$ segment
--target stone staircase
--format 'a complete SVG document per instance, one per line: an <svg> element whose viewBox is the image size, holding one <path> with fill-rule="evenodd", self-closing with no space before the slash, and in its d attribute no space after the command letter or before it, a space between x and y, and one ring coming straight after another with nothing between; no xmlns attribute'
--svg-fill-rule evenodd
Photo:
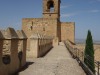
<svg viewBox="0 0 100 75"><path fill-rule="evenodd" d="M47 55L42 58L34 59L28 59L28 62L35 62L29 66L28 67L28 68L18 74L21 75L86 75L82 68L80 67L76 60L72 58L65 46L64 43L60 42L59 45L59 46L54 47Z"/></svg>

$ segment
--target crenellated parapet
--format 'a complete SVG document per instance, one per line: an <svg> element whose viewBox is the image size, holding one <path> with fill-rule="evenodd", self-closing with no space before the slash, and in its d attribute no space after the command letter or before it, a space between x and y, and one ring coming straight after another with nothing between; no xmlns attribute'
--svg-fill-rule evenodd
<svg viewBox="0 0 100 75"><path fill-rule="evenodd" d="M25 35L23 31L19 31L17 32L12 28L8 28L5 30L0 30L0 66L1 64L0 69L0 74L2 75L6 75L15 73L18 69L25 65L26 61L26 42L27 44L26 40L27 42L27 37ZM6 72L5 74L5 70L7 70Z"/></svg>
<svg viewBox="0 0 100 75"><path fill-rule="evenodd" d="M18 55L20 62L20 66L24 66L26 63L26 52L27 42L27 38L25 34L22 30L18 30L17 33L19 38L18 45Z"/></svg>
<svg viewBox="0 0 100 75"><path fill-rule="evenodd" d="M33 34L32 36L31 34L30 41L31 39L30 44L30 49L27 53L28 58L29 57L36 58L43 56L53 47L52 42L53 42L53 38L52 37L39 34Z"/></svg>

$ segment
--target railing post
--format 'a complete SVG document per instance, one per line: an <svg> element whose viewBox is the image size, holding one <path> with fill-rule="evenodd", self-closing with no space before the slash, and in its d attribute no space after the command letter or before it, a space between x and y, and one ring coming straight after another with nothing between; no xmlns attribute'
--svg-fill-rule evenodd
<svg viewBox="0 0 100 75"><path fill-rule="evenodd" d="M79 49L78 52L78 61L80 59L79 56Z"/></svg>
<svg viewBox="0 0 100 75"><path fill-rule="evenodd" d="M75 58L77 58L77 48L74 48L75 52Z"/></svg>
<svg viewBox="0 0 100 75"><path fill-rule="evenodd" d="M97 62L98 66L98 75L99 75L100 63L99 61Z"/></svg>
<svg viewBox="0 0 100 75"><path fill-rule="evenodd" d="M84 52L82 52L82 61L84 61Z"/></svg>

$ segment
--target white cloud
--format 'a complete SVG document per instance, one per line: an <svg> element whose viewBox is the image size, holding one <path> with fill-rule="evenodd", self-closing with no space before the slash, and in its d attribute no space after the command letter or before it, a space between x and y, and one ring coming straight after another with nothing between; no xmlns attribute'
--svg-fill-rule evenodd
<svg viewBox="0 0 100 75"><path fill-rule="evenodd" d="M89 0L91 1L88 3L94 4L92 3L100 2L100 0Z"/></svg>
<svg viewBox="0 0 100 75"><path fill-rule="evenodd" d="M100 10L90 10L89 12L93 13L97 13L100 12Z"/></svg>
<svg viewBox="0 0 100 75"><path fill-rule="evenodd" d="M62 18L75 16L76 15L87 13L96 13L100 12L100 10L96 9L92 10L79 11L72 13L67 13L63 14L65 13L61 14L61 16Z"/></svg>
<svg viewBox="0 0 100 75"><path fill-rule="evenodd" d="M100 1L100 0L96 0L99 1Z"/></svg>
<svg viewBox="0 0 100 75"><path fill-rule="evenodd" d="M76 15L76 13L68 13L70 14L66 13L68 14L61 14L61 15L62 18L66 17L70 17Z"/></svg>
<svg viewBox="0 0 100 75"><path fill-rule="evenodd" d="M73 6L71 5L62 5L60 8L62 9L67 8Z"/></svg>

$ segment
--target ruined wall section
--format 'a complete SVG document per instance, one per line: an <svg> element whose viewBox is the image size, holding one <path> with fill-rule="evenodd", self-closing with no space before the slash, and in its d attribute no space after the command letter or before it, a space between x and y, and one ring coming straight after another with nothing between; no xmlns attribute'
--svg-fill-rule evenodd
<svg viewBox="0 0 100 75"><path fill-rule="evenodd" d="M37 33L46 35L56 37L57 35L57 19L51 18L52 19L48 18L26 18L22 19L22 30L24 31L28 38L27 45L29 50L30 43L30 39L29 39L32 34L36 34Z"/></svg>
<svg viewBox="0 0 100 75"><path fill-rule="evenodd" d="M73 22L62 22L61 25L61 41L67 40L67 39L73 42L75 42L75 23Z"/></svg>

